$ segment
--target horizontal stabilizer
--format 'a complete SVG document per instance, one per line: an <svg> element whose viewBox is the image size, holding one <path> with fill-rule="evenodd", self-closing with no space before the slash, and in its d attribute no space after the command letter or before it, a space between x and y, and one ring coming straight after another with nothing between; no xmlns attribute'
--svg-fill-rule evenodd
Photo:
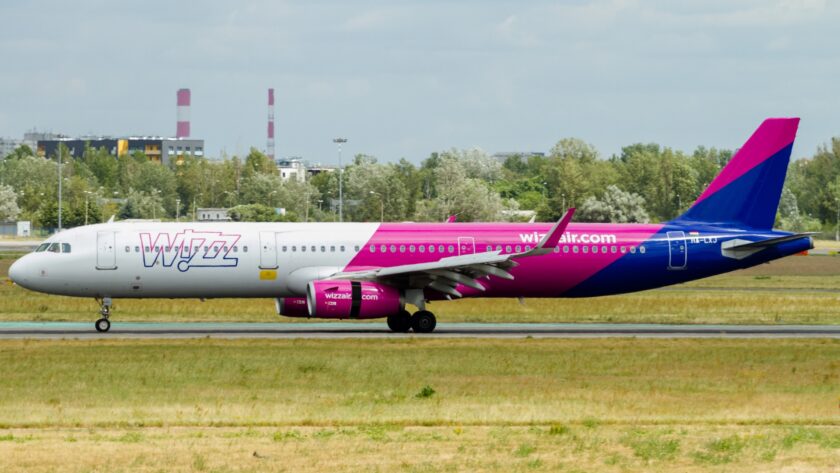
<svg viewBox="0 0 840 473"><path fill-rule="evenodd" d="M735 239L724 242L721 247L723 255L735 259L742 259L766 248L774 246L783 243L810 237L819 232L805 232L757 241L752 241L740 239Z"/></svg>

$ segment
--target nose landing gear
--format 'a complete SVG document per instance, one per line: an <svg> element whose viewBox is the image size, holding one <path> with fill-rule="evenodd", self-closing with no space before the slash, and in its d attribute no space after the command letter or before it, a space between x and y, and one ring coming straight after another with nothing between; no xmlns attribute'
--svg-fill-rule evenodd
<svg viewBox="0 0 840 473"><path fill-rule="evenodd" d="M111 324L109 320L110 312L112 304L112 301L110 297L105 297L101 299L97 299L97 302L101 305L100 314L102 317L95 322L95 328L99 333L109 332Z"/></svg>

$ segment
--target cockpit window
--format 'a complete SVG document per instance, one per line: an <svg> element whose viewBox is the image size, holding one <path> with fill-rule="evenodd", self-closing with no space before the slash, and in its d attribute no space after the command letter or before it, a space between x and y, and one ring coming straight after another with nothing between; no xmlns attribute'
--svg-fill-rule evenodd
<svg viewBox="0 0 840 473"><path fill-rule="evenodd" d="M36 252L42 252L46 250L49 245L49 243L41 243L43 244L39 245L35 251Z"/></svg>
<svg viewBox="0 0 840 473"><path fill-rule="evenodd" d="M60 253L60 244L58 243L51 243L47 250L47 251L56 253Z"/></svg>
<svg viewBox="0 0 840 473"><path fill-rule="evenodd" d="M62 253L70 253L71 251L71 245L68 243L62 243Z"/></svg>

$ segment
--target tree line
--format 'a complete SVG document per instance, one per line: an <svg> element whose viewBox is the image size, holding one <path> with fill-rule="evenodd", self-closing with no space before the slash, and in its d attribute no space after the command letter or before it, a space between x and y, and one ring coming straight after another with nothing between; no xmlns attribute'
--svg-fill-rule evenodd
<svg viewBox="0 0 840 473"><path fill-rule="evenodd" d="M534 210L539 221L557 220L567 207L578 207L577 221L614 222L666 221L683 213L734 154L731 150L699 147L689 154L653 143L628 145L617 154L604 159L592 145L575 138L562 139L544 156L511 156L501 162L477 148L433 153L418 166L404 159L381 164L374 156L359 154L343 172L344 215L345 221L442 221L454 214L459 221L498 221L526 219L519 210ZM120 219L193 219L196 207L229 207L232 219L244 221L337 221L338 172L322 172L302 182L281 179L272 160L254 148L245 156L214 160L187 155L166 166L151 161L141 152L115 157L104 149L86 148L81 158L73 159L67 151L62 152L62 218L65 228L104 220L113 215ZM840 210L840 138L834 138L811 156L791 161L776 226L787 230L834 232ZM58 212L57 157L39 157L24 145L0 162L0 220L30 220L41 228L56 228ZM286 209L280 216L274 209Z"/></svg>

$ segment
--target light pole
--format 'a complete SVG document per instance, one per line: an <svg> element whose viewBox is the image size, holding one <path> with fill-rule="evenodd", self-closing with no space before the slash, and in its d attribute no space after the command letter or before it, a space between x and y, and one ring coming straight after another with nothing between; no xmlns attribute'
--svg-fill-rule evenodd
<svg viewBox="0 0 840 473"><path fill-rule="evenodd" d="M376 195L379 197L380 203L380 222L384 222L384 199L382 195L381 194L374 191L370 191L371 196L372 195Z"/></svg>
<svg viewBox="0 0 840 473"><path fill-rule="evenodd" d="M88 217L89 201L89 197L92 192L90 191L84 191L85 197L85 221L84 225L88 225Z"/></svg>
<svg viewBox="0 0 840 473"><path fill-rule="evenodd" d="M566 202L565 193L563 193L562 196L562 208L564 212L566 209Z"/></svg>
<svg viewBox="0 0 840 473"><path fill-rule="evenodd" d="M203 196L203 194L197 194L199 195L194 195L193 202L193 221L197 221L197 198L199 198Z"/></svg>
<svg viewBox="0 0 840 473"><path fill-rule="evenodd" d="M343 179L342 152L342 144L347 142L348 140L345 138L338 137L340 138L334 138L332 141L338 145L339 171L339 221L343 223Z"/></svg>
<svg viewBox="0 0 840 473"><path fill-rule="evenodd" d="M57 215L58 225L58 231L62 231L62 175L61 152L61 144L59 141L57 148L58 177L58 211Z"/></svg>
<svg viewBox="0 0 840 473"><path fill-rule="evenodd" d="M180 212L180 202L181 202L180 198L176 198L176 222L179 222Z"/></svg>
<svg viewBox="0 0 840 473"><path fill-rule="evenodd" d="M157 201L155 196L160 192L158 189L153 188L151 191L152 196L153 212L153 220L156 220L156 215Z"/></svg>

